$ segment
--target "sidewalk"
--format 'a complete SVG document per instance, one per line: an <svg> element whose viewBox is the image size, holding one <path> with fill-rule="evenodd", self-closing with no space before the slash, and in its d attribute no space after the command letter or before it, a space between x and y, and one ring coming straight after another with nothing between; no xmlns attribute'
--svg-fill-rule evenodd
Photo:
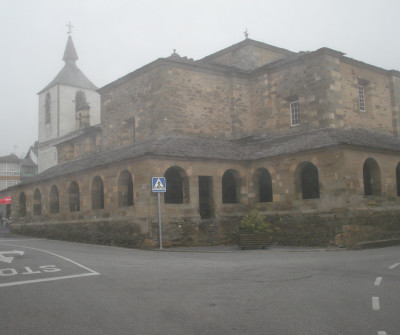
<svg viewBox="0 0 400 335"><path fill-rule="evenodd" d="M245 252L263 251L267 252L269 251L280 252L317 252L340 251L345 251L345 248L333 247L302 247L280 246L272 246L266 249L244 250L240 249L238 245L231 245L227 246L216 246L194 247L178 247L172 248L154 249L151 251L170 252L186 252L209 253L222 253Z"/></svg>

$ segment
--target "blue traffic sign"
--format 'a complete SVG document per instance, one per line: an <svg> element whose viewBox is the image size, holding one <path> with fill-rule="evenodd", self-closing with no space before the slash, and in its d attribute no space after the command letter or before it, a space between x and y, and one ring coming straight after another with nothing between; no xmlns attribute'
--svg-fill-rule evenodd
<svg viewBox="0 0 400 335"><path fill-rule="evenodd" d="M152 177L152 191L155 192L166 192L166 181L165 177Z"/></svg>

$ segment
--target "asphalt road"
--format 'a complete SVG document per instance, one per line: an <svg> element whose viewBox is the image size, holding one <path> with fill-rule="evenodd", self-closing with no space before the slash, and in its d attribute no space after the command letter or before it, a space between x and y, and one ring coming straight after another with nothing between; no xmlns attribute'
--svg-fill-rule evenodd
<svg viewBox="0 0 400 335"><path fill-rule="evenodd" d="M0 237L0 333L7 335L27 335L146 334L213 334L346 335L400 335L400 247L360 251L313 251L301 249L277 249L254 251L242 251L231 248L200 249L196 251L145 251L26 238Z"/></svg>

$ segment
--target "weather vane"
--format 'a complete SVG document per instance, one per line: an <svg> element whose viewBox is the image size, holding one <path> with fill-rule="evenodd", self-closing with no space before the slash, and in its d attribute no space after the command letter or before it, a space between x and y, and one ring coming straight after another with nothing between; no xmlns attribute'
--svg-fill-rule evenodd
<svg viewBox="0 0 400 335"><path fill-rule="evenodd" d="M73 27L70 21L66 26L68 29L67 34L70 35L72 34L72 29Z"/></svg>
<svg viewBox="0 0 400 335"><path fill-rule="evenodd" d="M247 27L245 31L244 32L246 40L247 39L249 35Z"/></svg>

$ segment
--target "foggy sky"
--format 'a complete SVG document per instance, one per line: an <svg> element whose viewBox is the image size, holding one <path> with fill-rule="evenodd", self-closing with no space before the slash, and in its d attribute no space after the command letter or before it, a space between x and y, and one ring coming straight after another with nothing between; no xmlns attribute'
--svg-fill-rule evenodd
<svg viewBox="0 0 400 335"><path fill-rule="evenodd" d="M345 53L349 57L386 69L400 70L400 51L398 18L400 11L400 0L337 0L333 1L317 0L197 0L9 0L0 0L0 34L1 38L0 63L0 107L1 133L0 156L14 152L19 156L23 155L38 138L38 92L51 82L64 65L62 58L67 39L66 23L71 22L73 26L72 36L79 58L77 65L94 84L101 87L136 69L161 57L167 57L176 49L179 54L196 60L243 40L245 28L249 33L249 38L293 51L312 51L325 46Z"/></svg>

